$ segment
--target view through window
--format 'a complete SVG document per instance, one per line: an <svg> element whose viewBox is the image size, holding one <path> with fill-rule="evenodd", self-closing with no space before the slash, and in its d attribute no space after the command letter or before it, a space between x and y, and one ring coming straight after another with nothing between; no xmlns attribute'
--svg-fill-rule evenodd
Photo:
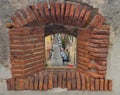
<svg viewBox="0 0 120 95"><path fill-rule="evenodd" d="M68 34L54 34L52 35L46 36L45 39L45 49L46 61L45 59L46 66L47 68L51 67L55 68L53 67L57 68L55 67L62 68L72 68L76 67L76 49L77 41L76 37L73 36Z"/></svg>

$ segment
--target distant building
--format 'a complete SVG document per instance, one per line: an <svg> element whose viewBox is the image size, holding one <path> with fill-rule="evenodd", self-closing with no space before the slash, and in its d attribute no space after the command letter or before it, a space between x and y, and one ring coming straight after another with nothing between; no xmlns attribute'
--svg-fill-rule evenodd
<svg viewBox="0 0 120 95"><path fill-rule="evenodd" d="M53 40L53 35L48 35L50 36L45 37L45 51L46 61L46 63L49 58L50 60L50 55L51 57L50 52L52 48Z"/></svg>
<svg viewBox="0 0 120 95"><path fill-rule="evenodd" d="M71 63L72 64L76 64L76 54L77 50L76 49L77 41L76 37L69 35L68 38L69 42L66 46L66 48L68 52L69 60Z"/></svg>

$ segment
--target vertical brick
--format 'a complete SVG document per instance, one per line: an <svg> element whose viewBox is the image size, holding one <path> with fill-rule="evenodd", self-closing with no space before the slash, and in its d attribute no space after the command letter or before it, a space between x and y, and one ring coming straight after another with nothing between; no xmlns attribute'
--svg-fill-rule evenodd
<svg viewBox="0 0 120 95"><path fill-rule="evenodd" d="M66 70L63 74L63 88L66 88L67 86L67 75Z"/></svg>
<svg viewBox="0 0 120 95"><path fill-rule="evenodd" d="M43 90L43 83L44 77L43 72L40 72L39 79L39 90Z"/></svg>
<svg viewBox="0 0 120 95"><path fill-rule="evenodd" d="M60 22L61 18L61 9L60 11L61 7L61 4L60 3L56 3L55 5L56 9L56 14L57 22Z"/></svg>
<svg viewBox="0 0 120 95"><path fill-rule="evenodd" d="M111 91L112 91L112 80L109 80L108 83L108 90Z"/></svg>
<svg viewBox="0 0 120 95"><path fill-rule="evenodd" d="M67 72L67 89L70 90L71 90L72 86L71 85L71 72Z"/></svg>
<svg viewBox="0 0 120 95"><path fill-rule="evenodd" d="M56 16L55 11L55 3L53 2L51 2L50 5L51 14L53 22L57 22L56 21L55 14Z"/></svg>
<svg viewBox="0 0 120 95"><path fill-rule="evenodd" d="M61 18L61 23L63 23L65 14L66 5L67 4L63 3L61 5L61 14L62 20Z"/></svg>
<svg viewBox="0 0 120 95"><path fill-rule="evenodd" d="M100 79L100 91L103 91L104 89L104 79Z"/></svg>
<svg viewBox="0 0 120 95"><path fill-rule="evenodd" d="M36 75L34 82L34 90L38 90L39 86L39 80L37 76Z"/></svg>
<svg viewBox="0 0 120 95"><path fill-rule="evenodd" d="M100 20L101 16L98 14L96 14L91 22L90 21L89 27L96 27L98 24Z"/></svg>
<svg viewBox="0 0 120 95"><path fill-rule="evenodd" d="M104 83L104 90L107 91L108 91L108 80L105 80Z"/></svg>
<svg viewBox="0 0 120 95"><path fill-rule="evenodd" d="M25 10L25 11L27 14L27 20L26 18L27 23L29 23L35 20L36 18L32 9L31 10L31 6L28 6Z"/></svg>
<svg viewBox="0 0 120 95"><path fill-rule="evenodd" d="M48 75L49 77L48 83L49 81L48 85L48 88L51 89L53 88L53 72L49 72L51 73Z"/></svg>
<svg viewBox="0 0 120 95"><path fill-rule="evenodd" d="M82 9L80 13L79 19L77 23L78 26L80 26L82 21L83 21L83 19L87 10L87 8L86 7L82 7Z"/></svg>
<svg viewBox="0 0 120 95"><path fill-rule="evenodd" d="M77 5L75 12L74 20L73 21L72 25L75 25L78 20L81 8L81 5Z"/></svg>
<svg viewBox="0 0 120 95"><path fill-rule="evenodd" d="M90 87L91 91L94 91L95 89L95 82L94 78L90 78L90 85L91 83Z"/></svg>
<svg viewBox="0 0 120 95"><path fill-rule="evenodd" d="M36 20L38 21L39 24L39 21L44 24L45 24L42 18L40 17L41 15L38 8L37 4L33 4L35 5L32 5L32 7L34 14L36 16Z"/></svg>
<svg viewBox="0 0 120 95"><path fill-rule="evenodd" d="M105 22L106 20L101 14L100 16L100 20L97 26L97 27L101 27Z"/></svg>
<svg viewBox="0 0 120 95"><path fill-rule="evenodd" d="M76 5L72 4L70 10L69 18L68 23L70 26L74 17L75 10L75 6Z"/></svg>
<svg viewBox="0 0 120 95"><path fill-rule="evenodd" d="M72 80L72 90L75 90L76 88L76 75L75 71L72 71L71 74L72 79L71 77Z"/></svg>
<svg viewBox="0 0 120 95"><path fill-rule="evenodd" d="M43 84L43 88L44 90L48 90L48 74L45 74L44 77Z"/></svg>
<svg viewBox="0 0 120 95"><path fill-rule="evenodd" d="M21 26L23 26L27 23L26 22L21 13L19 12L21 11L18 12L15 14L17 18L21 24Z"/></svg>
<svg viewBox="0 0 120 95"><path fill-rule="evenodd" d="M11 90L11 83L10 79L7 79L7 90Z"/></svg>
<svg viewBox="0 0 120 95"><path fill-rule="evenodd" d="M90 78L87 76L85 76L86 84L86 90L90 90Z"/></svg>
<svg viewBox="0 0 120 95"><path fill-rule="evenodd" d="M54 77L53 82L54 89L55 88L59 87L58 86L58 77L57 72L54 72L53 79Z"/></svg>
<svg viewBox="0 0 120 95"><path fill-rule="evenodd" d="M48 7L48 3L46 2L43 3L45 14L46 19L47 17L48 23L51 23L52 22L49 9Z"/></svg>
<svg viewBox="0 0 120 95"><path fill-rule="evenodd" d="M44 17L46 17L43 10L41 3L38 3L37 5L40 15L43 20L44 21L46 22L44 23L48 23L47 19Z"/></svg>
<svg viewBox="0 0 120 95"><path fill-rule="evenodd" d="M16 90L24 90L25 88L25 79L16 79Z"/></svg>
<svg viewBox="0 0 120 95"><path fill-rule="evenodd" d="M22 27L22 24L16 15L14 14L11 18L14 22L16 26L20 27L21 25Z"/></svg>
<svg viewBox="0 0 120 95"><path fill-rule="evenodd" d="M34 78L32 77L29 78L30 83L29 86L30 86L30 90L33 90L34 88Z"/></svg>
<svg viewBox="0 0 120 95"><path fill-rule="evenodd" d="M64 24L67 24L68 22L70 13L71 5L70 3L66 3L66 8L65 13Z"/></svg>
<svg viewBox="0 0 120 95"><path fill-rule="evenodd" d="M63 75L63 73L62 72L58 72L58 87L59 87L63 88L62 87Z"/></svg>
<svg viewBox="0 0 120 95"><path fill-rule="evenodd" d="M84 90L86 89L85 84L86 84L85 81L85 75L81 73L80 75L81 77L81 81L82 85L81 89Z"/></svg>
<svg viewBox="0 0 120 95"><path fill-rule="evenodd" d="M87 10L87 11L81 23L81 27L84 27L88 22L91 14L91 10Z"/></svg>
<svg viewBox="0 0 120 95"><path fill-rule="evenodd" d="M29 90L30 89L29 86L30 88L30 83L29 78L24 79L26 80L25 83L25 90Z"/></svg>
<svg viewBox="0 0 120 95"><path fill-rule="evenodd" d="M11 80L11 89L14 90L16 89L16 80L17 79L13 78Z"/></svg>
<svg viewBox="0 0 120 95"><path fill-rule="evenodd" d="M79 72L80 71L76 71L76 79L77 85L76 83L77 86L77 90L81 90L81 78Z"/></svg>
<svg viewBox="0 0 120 95"><path fill-rule="evenodd" d="M95 90L98 91L99 89L99 85L100 87L99 83L99 79L95 79Z"/></svg>

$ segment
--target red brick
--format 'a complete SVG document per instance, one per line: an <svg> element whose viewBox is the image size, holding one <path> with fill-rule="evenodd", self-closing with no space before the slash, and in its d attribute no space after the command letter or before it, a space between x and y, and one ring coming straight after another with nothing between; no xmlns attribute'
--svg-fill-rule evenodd
<svg viewBox="0 0 120 95"><path fill-rule="evenodd" d="M104 25L100 26L97 26L98 29L103 30L110 30L110 25Z"/></svg>
<svg viewBox="0 0 120 95"><path fill-rule="evenodd" d="M31 6L33 10L35 17L36 15L36 20L37 20L44 24L44 22L40 16L40 14L38 10L39 10L37 4L35 4Z"/></svg>
<svg viewBox="0 0 120 95"><path fill-rule="evenodd" d="M61 4L60 3L56 3L55 5L56 9L56 17L58 22L60 22L61 18L61 12L60 14L61 10L60 11Z"/></svg>
<svg viewBox="0 0 120 95"><path fill-rule="evenodd" d="M32 9L31 10L31 6L30 6L26 8L26 11L28 15L27 21L29 22L30 21L31 22L35 20L36 18L34 13Z"/></svg>
<svg viewBox="0 0 120 95"><path fill-rule="evenodd" d="M108 52L108 48L104 47L105 48L98 48L90 47L90 49L89 47L90 51L100 53L107 53Z"/></svg>
<svg viewBox="0 0 120 95"><path fill-rule="evenodd" d="M84 27L88 22L91 14L91 10L87 10L87 11L81 23L81 27Z"/></svg>
<svg viewBox="0 0 120 95"><path fill-rule="evenodd" d="M86 90L90 90L90 78L87 76L85 76L86 84Z"/></svg>
<svg viewBox="0 0 120 95"><path fill-rule="evenodd" d="M18 12L15 14L21 24L21 26L25 26L23 25L26 24L26 20L23 18L22 13Z"/></svg>
<svg viewBox="0 0 120 95"><path fill-rule="evenodd" d="M25 88L25 79L16 79L16 90L24 90Z"/></svg>
<svg viewBox="0 0 120 95"><path fill-rule="evenodd" d="M90 84L90 90L94 91L95 89L95 84L94 80L95 82L94 78L90 78L90 82L91 86Z"/></svg>
<svg viewBox="0 0 120 95"><path fill-rule="evenodd" d="M101 15L100 20L97 26L99 27L103 25L105 22L106 20L101 14L100 17Z"/></svg>
<svg viewBox="0 0 120 95"><path fill-rule="evenodd" d="M108 82L109 84L108 80L105 80L104 83L104 90L107 91L108 91Z"/></svg>
<svg viewBox="0 0 120 95"><path fill-rule="evenodd" d="M100 79L100 91L103 91L104 89L104 79Z"/></svg>
<svg viewBox="0 0 120 95"><path fill-rule="evenodd" d="M53 72L49 72L51 73L47 76L49 76L48 87L50 89L54 88L53 87Z"/></svg>
<svg viewBox="0 0 120 95"><path fill-rule="evenodd" d="M14 14L11 18L14 22L16 26L20 27L21 25L22 27L22 24L19 20L17 16Z"/></svg>
<svg viewBox="0 0 120 95"><path fill-rule="evenodd" d="M85 82L85 78L84 74L80 74L81 78L82 85L81 89L84 90L86 89L85 85L86 83Z"/></svg>
<svg viewBox="0 0 120 95"><path fill-rule="evenodd" d="M100 22L101 16L98 14L96 14L90 24L89 27L97 27L98 23Z"/></svg>
<svg viewBox="0 0 120 95"><path fill-rule="evenodd" d="M66 88L67 87L66 83L67 85L67 75L66 70L63 74L63 88Z"/></svg>
<svg viewBox="0 0 120 95"><path fill-rule="evenodd" d="M104 75L100 75L94 72L88 71L90 72L86 72L86 75L90 76L88 77L99 78L104 78L106 76Z"/></svg>
<svg viewBox="0 0 120 95"><path fill-rule="evenodd" d="M67 89L70 90L71 90L72 87L71 82L71 72L67 72Z"/></svg>
<svg viewBox="0 0 120 95"><path fill-rule="evenodd" d="M39 90L43 90L43 84L44 76L41 71L39 78L40 76L39 85Z"/></svg>
<svg viewBox="0 0 120 95"><path fill-rule="evenodd" d="M81 61L80 63L78 63L77 67L80 68L81 68L86 71L90 70L89 69L89 68L83 65L81 65Z"/></svg>
<svg viewBox="0 0 120 95"><path fill-rule="evenodd" d="M108 90L111 91L112 91L112 80L109 80L108 83Z"/></svg>
<svg viewBox="0 0 120 95"><path fill-rule="evenodd" d="M101 75L106 75L106 71L107 70L103 71L98 70L97 73Z"/></svg>
<svg viewBox="0 0 120 95"><path fill-rule="evenodd" d="M65 14L65 3L62 3L61 6L61 18L62 16L61 22L63 23L64 18Z"/></svg>
<svg viewBox="0 0 120 95"><path fill-rule="evenodd" d="M94 34L90 36L92 37L90 38L99 39L109 39L109 35L101 34L102 35L98 34Z"/></svg>
<svg viewBox="0 0 120 95"><path fill-rule="evenodd" d="M98 91L99 91L100 83L99 84L99 79L95 79L95 90Z"/></svg>
<svg viewBox="0 0 120 95"><path fill-rule="evenodd" d="M11 79L7 79L7 90L11 90Z"/></svg>
<svg viewBox="0 0 120 95"><path fill-rule="evenodd" d="M76 79L77 85L76 83L77 89L77 90L81 90L81 77L78 70L77 72L76 70Z"/></svg>
<svg viewBox="0 0 120 95"><path fill-rule="evenodd" d="M38 3L37 5L40 15L40 16L46 24L47 22L48 24L47 18L46 20L45 15L43 11L41 3Z"/></svg>
<svg viewBox="0 0 120 95"><path fill-rule="evenodd" d="M30 90L33 90L34 88L34 78L30 77L29 79L30 85L29 83L30 88L29 86Z"/></svg>
<svg viewBox="0 0 120 95"><path fill-rule="evenodd" d="M29 87L30 84L29 81L30 83L29 78L24 79L26 80L25 83L25 90L29 90L30 85Z"/></svg>
<svg viewBox="0 0 120 95"><path fill-rule="evenodd" d="M75 12L74 20L73 21L72 25L75 25L78 20L81 8L81 5L77 5Z"/></svg>
<svg viewBox="0 0 120 95"><path fill-rule="evenodd" d="M78 56L78 62L82 61L81 60L85 62L90 62L90 59L86 57Z"/></svg>
<svg viewBox="0 0 120 95"><path fill-rule="evenodd" d="M34 90L38 90L39 88L39 80L36 75L34 82Z"/></svg>
<svg viewBox="0 0 120 95"><path fill-rule="evenodd" d="M62 89L63 77L63 73L61 72L56 73L58 74L58 87L61 87Z"/></svg>
<svg viewBox="0 0 120 95"><path fill-rule="evenodd" d="M45 74L45 76L43 82L43 90L48 90L48 74Z"/></svg>
<svg viewBox="0 0 120 95"><path fill-rule="evenodd" d="M96 34L109 35L110 33L110 31L108 30L102 30L94 29L92 32L92 34Z"/></svg>
<svg viewBox="0 0 120 95"><path fill-rule="evenodd" d="M70 3L66 3L66 7L64 20L64 24L68 24L69 15L70 15L71 4Z"/></svg>
<svg viewBox="0 0 120 95"><path fill-rule="evenodd" d="M72 82L72 90L75 90L76 88L76 75L75 71L72 71L71 74L72 79L71 77L72 81L71 79Z"/></svg>
<svg viewBox="0 0 120 95"><path fill-rule="evenodd" d="M54 88L57 88L58 86L58 82L57 77L58 77L57 73L59 72L54 72L53 79L53 84Z"/></svg>
<svg viewBox="0 0 120 95"><path fill-rule="evenodd" d="M56 22L55 13L55 3L51 2L50 5L51 13L53 22Z"/></svg>
<svg viewBox="0 0 120 95"><path fill-rule="evenodd" d="M45 11L46 17L49 17L50 16L48 7L48 3L46 2L43 3L43 4Z"/></svg>
<svg viewBox="0 0 120 95"><path fill-rule="evenodd" d="M44 5L45 15L46 18L48 23L51 23L52 21L50 14L49 7L48 9L48 4L49 3L45 2L42 4Z"/></svg>
<svg viewBox="0 0 120 95"><path fill-rule="evenodd" d="M71 24L74 16L75 9L75 5L73 4L72 3L70 10L69 18L68 23L69 24Z"/></svg>
<svg viewBox="0 0 120 95"><path fill-rule="evenodd" d="M107 44L99 43L89 42L89 47L98 48L104 48L102 47L108 48L109 44L108 42Z"/></svg>
<svg viewBox="0 0 120 95"><path fill-rule="evenodd" d="M80 26L82 21L83 21L84 16L87 10L87 8L86 7L82 7L82 9L80 13L79 19L77 23L78 26Z"/></svg>

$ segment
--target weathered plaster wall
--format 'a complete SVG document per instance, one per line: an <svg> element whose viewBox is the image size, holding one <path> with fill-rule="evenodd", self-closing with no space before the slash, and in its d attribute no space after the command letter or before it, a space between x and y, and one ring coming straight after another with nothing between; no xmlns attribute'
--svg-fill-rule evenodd
<svg viewBox="0 0 120 95"><path fill-rule="evenodd" d="M79 91L71 92L66 92L66 91L58 93L61 95L66 94L64 95L69 94L74 95L72 94L80 95L78 94L87 95L85 94L92 95L119 95L120 85L119 78L120 80L120 73L119 75L120 69L120 5L120 0L67 0L70 1L75 1L79 2L81 1L89 4L90 5L94 7L99 8L99 10L107 19L107 23L111 25L111 36L110 41L111 39L111 45L109 50L108 63L108 68L107 75L106 77L113 80L113 91L111 92L77 92ZM11 21L10 16L19 9L23 8L29 5L31 5L38 2L43 1L48 1L46 0L0 0L0 61L1 68L4 65L1 65L2 64L9 64L9 42L8 29L6 29L5 25L6 23ZM13 92L4 92L3 90L3 94L6 95L10 95L8 94ZM52 91L54 92L50 92L51 94L55 93L56 94L55 90ZM56 0L62 2L65 0ZM39 92L36 92L36 95L39 93ZM25 93L29 93L29 91ZM41 94L44 93L42 91ZM47 95L48 90L46 93ZM50 0L53 1L55 0ZM9 94L12 95L14 94ZM1 95L1 92L0 94Z"/></svg>

